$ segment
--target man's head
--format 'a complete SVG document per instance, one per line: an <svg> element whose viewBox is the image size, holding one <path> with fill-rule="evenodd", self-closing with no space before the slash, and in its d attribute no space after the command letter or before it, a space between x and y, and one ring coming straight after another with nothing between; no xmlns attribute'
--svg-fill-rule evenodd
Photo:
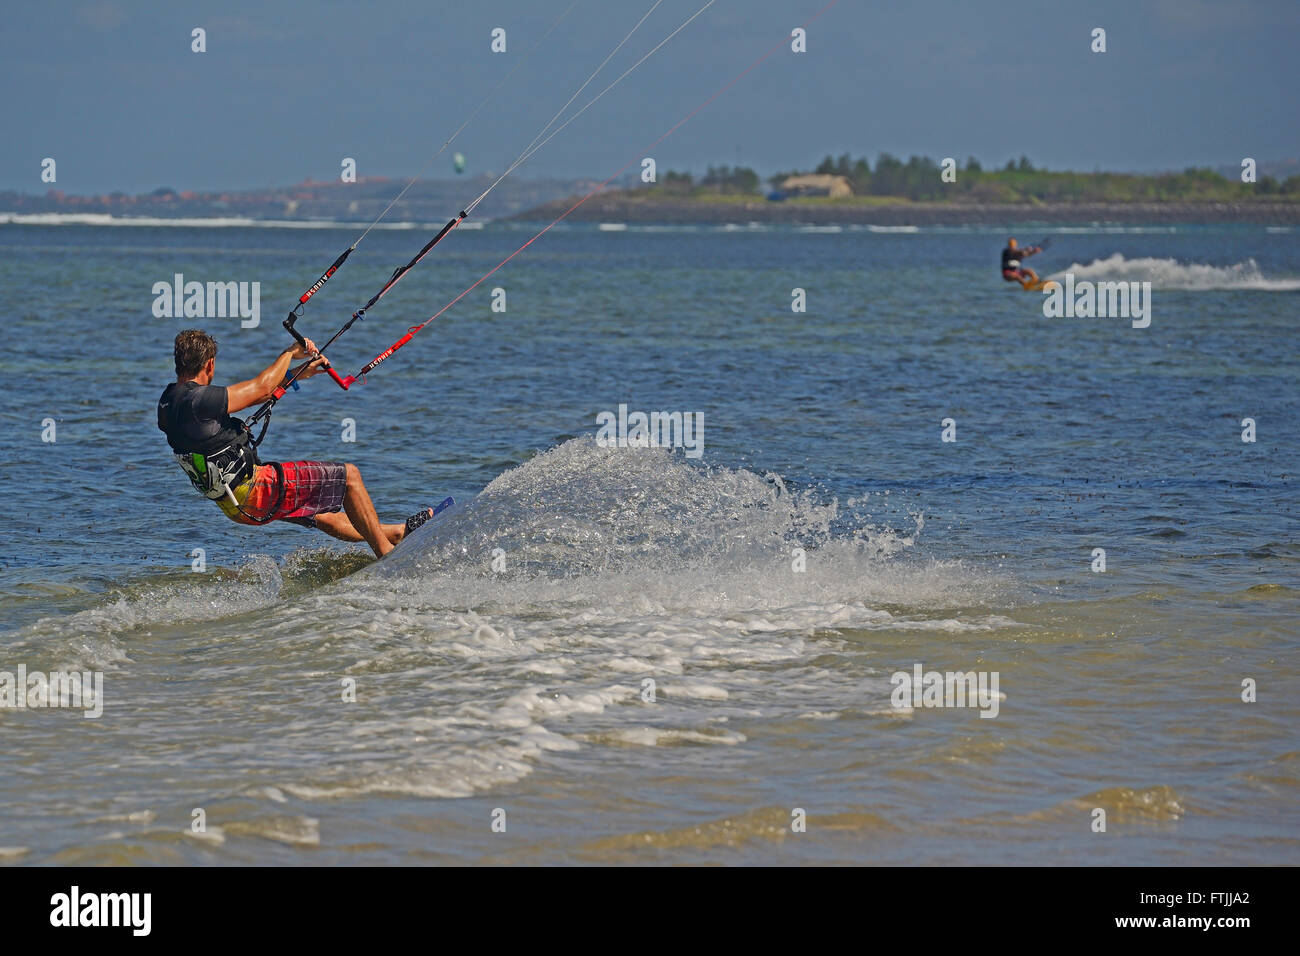
<svg viewBox="0 0 1300 956"><path fill-rule="evenodd" d="M202 330L188 329L177 333L174 342L174 360L178 380L187 381L206 377L208 381L201 384L209 384L213 375L217 346L216 340Z"/></svg>
<svg viewBox="0 0 1300 956"><path fill-rule="evenodd" d="M1014 250L1018 248L1018 244L1016 238L1008 238L1008 248Z"/></svg>

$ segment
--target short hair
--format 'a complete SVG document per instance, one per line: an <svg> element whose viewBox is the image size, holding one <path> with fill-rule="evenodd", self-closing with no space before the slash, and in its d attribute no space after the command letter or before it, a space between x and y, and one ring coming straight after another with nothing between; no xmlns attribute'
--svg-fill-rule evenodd
<svg viewBox="0 0 1300 956"><path fill-rule="evenodd" d="M209 360L214 359L217 353L217 341L202 330L188 329L177 333L174 342L174 359L177 376L197 376Z"/></svg>

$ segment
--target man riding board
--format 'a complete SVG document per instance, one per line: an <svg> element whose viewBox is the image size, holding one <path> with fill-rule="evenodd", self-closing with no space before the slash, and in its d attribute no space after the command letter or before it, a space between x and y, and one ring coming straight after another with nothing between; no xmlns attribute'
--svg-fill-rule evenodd
<svg viewBox="0 0 1300 956"><path fill-rule="evenodd" d="M1005 281L1017 281L1026 289L1038 282L1038 277L1034 270L1022 266L1021 259L1034 255L1042 250L1042 246L1032 246L1020 248L1015 238L1009 238L1007 245L1002 251L1001 255L1002 275Z"/></svg>
<svg viewBox="0 0 1300 956"><path fill-rule="evenodd" d="M318 461L260 462L247 425L233 414L268 400L277 387L287 387L291 360L308 359L297 371L297 380L312 377L329 366L310 340L282 352L275 361L255 378L227 386L213 385L217 341L201 330L183 330L174 339L174 356L177 379L165 389L157 405L157 420L177 460L198 491L215 502L233 521L254 526L280 520L318 529L347 542L366 541L379 558L387 554L405 535L432 517L433 509L425 509L400 524L381 524L355 464Z"/></svg>

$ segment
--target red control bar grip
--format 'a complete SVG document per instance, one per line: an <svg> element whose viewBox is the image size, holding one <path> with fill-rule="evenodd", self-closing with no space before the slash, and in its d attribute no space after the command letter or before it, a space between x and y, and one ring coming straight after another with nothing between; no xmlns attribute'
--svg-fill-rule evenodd
<svg viewBox="0 0 1300 956"><path fill-rule="evenodd" d="M348 376L346 379L342 377L334 370L332 366L326 366L325 370L342 389L347 390L355 380L352 376Z"/></svg>

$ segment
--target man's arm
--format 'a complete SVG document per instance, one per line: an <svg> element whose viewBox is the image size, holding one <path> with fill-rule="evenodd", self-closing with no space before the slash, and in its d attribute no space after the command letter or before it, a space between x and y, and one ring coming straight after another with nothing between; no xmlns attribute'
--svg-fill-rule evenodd
<svg viewBox="0 0 1300 956"><path fill-rule="evenodd" d="M298 345L281 353L276 360L255 378L227 386L227 414L234 414L241 410L269 399L274 389L284 383L290 363L294 358L306 358L316 351L314 344L308 339L306 349ZM323 357L316 357L300 378L305 378L315 374L324 363Z"/></svg>

